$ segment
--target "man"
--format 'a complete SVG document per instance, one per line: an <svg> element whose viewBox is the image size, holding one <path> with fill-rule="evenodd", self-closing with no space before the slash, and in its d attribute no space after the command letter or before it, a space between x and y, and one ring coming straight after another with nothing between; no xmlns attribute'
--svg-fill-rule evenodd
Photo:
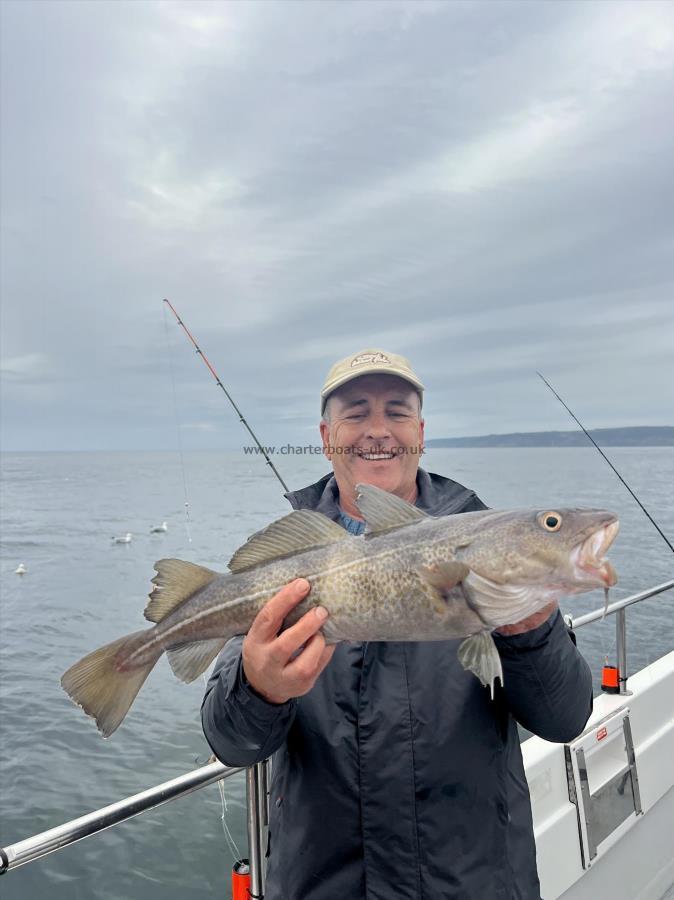
<svg viewBox="0 0 674 900"><path fill-rule="evenodd" d="M504 687L498 686L494 696L457 662L457 641L350 643L327 646L319 630L327 612L316 608L282 633L283 618L310 590L308 582L299 578L270 599L245 637L231 640L218 658L202 707L203 732L218 758L228 765L249 765L274 754L266 900L516 900L537 900L540 896L528 789L524 774L516 721L549 741L571 741L584 727L592 708L591 673L568 634L555 603L523 622L504 627L495 637L504 672ZM334 472L309 487L286 495L294 509L317 509L355 534L364 528L354 497L357 483L374 484L437 516L487 508L474 493L455 482L418 468L425 428L421 413L423 386L405 358L383 351L365 350L334 365L322 390L321 437Z"/></svg>

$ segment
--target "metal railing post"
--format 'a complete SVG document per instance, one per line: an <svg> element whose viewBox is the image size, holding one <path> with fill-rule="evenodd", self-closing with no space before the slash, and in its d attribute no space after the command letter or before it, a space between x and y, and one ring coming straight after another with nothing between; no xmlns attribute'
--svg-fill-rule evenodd
<svg viewBox="0 0 674 900"><path fill-rule="evenodd" d="M269 819L268 812L267 759L255 765L256 777L258 780L259 838L260 844L260 877L263 896L266 888L266 855Z"/></svg>
<svg viewBox="0 0 674 900"><path fill-rule="evenodd" d="M266 824L269 825L270 803L271 782L272 772L272 758L270 757L265 760L264 767L264 785L266 801Z"/></svg>
<svg viewBox="0 0 674 900"><path fill-rule="evenodd" d="M246 772L247 812L247 825L249 852L250 876L250 894L251 900L264 900L264 885L262 839L262 826L263 818L261 814L266 799L262 794L262 776L263 762L249 767Z"/></svg>
<svg viewBox="0 0 674 900"><path fill-rule="evenodd" d="M630 694L626 687L627 679L627 661L626 638L626 612L624 607L616 611L616 650L618 666L619 692L622 695Z"/></svg>

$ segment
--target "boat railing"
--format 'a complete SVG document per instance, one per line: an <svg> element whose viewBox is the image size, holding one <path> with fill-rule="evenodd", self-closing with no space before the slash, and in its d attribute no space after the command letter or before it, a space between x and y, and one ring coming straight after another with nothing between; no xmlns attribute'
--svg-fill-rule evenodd
<svg viewBox="0 0 674 900"><path fill-rule="evenodd" d="M674 587L674 579L610 604L605 609L601 608L580 616L574 617L568 614L564 616L565 623L574 630L605 618L605 616L616 615L616 649L619 691L620 694L628 694L627 686L627 642L626 615L625 610L632 605L664 592Z"/></svg>
<svg viewBox="0 0 674 900"><path fill-rule="evenodd" d="M263 850L265 833L268 826L269 798L269 760L247 767L228 767L216 761L156 786L53 828L0 849L0 874L17 868L152 809L245 770L247 799L247 824L249 851L250 878L249 895L260 900L264 897L265 858ZM620 693L627 694L626 608L630 606L674 588L674 579L610 604L605 611L603 607L580 617L565 616L566 623L575 630L610 615L616 615L616 644L618 663Z"/></svg>

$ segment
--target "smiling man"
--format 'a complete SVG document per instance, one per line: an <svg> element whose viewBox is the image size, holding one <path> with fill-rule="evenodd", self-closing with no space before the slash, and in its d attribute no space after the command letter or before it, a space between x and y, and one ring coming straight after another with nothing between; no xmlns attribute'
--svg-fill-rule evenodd
<svg viewBox="0 0 674 900"><path fill-rule="evenodd" d="M422 900L540 900L529 797L516 722L550 741L569 741L582 730L592 709L592 677L553 604L528 619L501 628L495 638L505 678L493 696L457 661L456 641L349 643L327 646L320 630L327 612L316 608L282 631L284 617L309 593L309 582L299 578L266 603L245 638L231 639L217 661L201 709L205 735L218 758L229 765L249 765L274 754L266 900ZM418 466L424 438L423 385L405 357L371 348L341 360L331 368L321 394L321 438L333 471L311 486L287 495L293 508L318 510L356 535L365 529L354 497L357 483L374 484L437 517L487 508L473 491L448 478L427 472Z"/></svg>
<svg viewBox="0 0 674 900"><path fill-rule="evenodd" d="M416 387L399 375L376 373L364 374L346 382L339 380L337 388L331 388L331 378L327 383L320 431L326 456L332 462L334 475L340 489L340 505L344 511L357 517L359 513L355 501L357 483L373 484L414 504L417 496L416 475L423 446L424 422L421 416L421 383ZM380 353L378 358L388 360L388 356ZM370 360L372 353L360 356ZM336 377L341 374L338 363ZM381 369L383 361L375 363Z"/></svg>

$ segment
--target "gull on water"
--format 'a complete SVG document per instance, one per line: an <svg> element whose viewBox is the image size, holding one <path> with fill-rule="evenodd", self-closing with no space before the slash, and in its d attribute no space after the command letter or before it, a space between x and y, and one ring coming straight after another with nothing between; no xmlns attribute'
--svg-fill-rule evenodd
<svg viewBox="0 0 674 900"><path fill-rule="evenodd" d="M150 528L151 533L164 533L168 531L167 521L163 521L161 525L154 526Z"/></svg>
<svg viewBox="0 0 674 900"><path fill-rule="evenodd" d="M24 563L23 562L19 564L19 565L15 571L15 574L20 575L26 574L28 570Z"/></svg>
<svg viewBox="0 0 674 900"><path fill-rule="evenodd" d="M124 535L111 538L113 542L117 544L127 544L131 542L133 534L128 532Z"/></svg>

